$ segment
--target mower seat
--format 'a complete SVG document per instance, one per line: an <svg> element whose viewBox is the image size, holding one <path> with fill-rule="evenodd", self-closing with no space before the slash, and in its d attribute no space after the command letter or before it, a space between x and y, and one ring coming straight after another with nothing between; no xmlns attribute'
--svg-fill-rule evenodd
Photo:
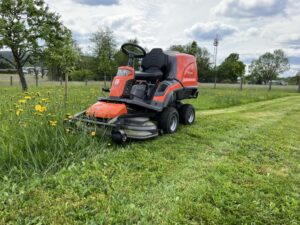
<svg viewBox="0 0 300 225"><path fill-rule="evenodd" d="M142 60L141 68L142 66L142 71L136 71L135 74L135 78L138 80L155 81L159 80L163 80L164 74L166 70L167 66L167 62L168 56L163 53L162 49L158 48L155 48L150 51Z"/></svg>

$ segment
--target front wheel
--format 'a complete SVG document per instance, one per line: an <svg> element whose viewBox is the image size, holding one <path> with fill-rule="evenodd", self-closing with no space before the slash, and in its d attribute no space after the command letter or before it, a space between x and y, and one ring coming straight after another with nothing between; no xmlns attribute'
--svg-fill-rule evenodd
<svg viewBox="0 0 300 225"><path fill-rule="evenodd" d="M179 115L177 110L173 107L169 107L165 109L161 114L158 121L159 128L163 130L164 133L175 133L177 130L179 122Z"/></svg>
<svg viewBox="0 0 300 225"><path fill-rule="evenodd" d="M179 110L180 120L180 122L186 125L190 125L194 123L195 119L195 110L193 106L189 104L184 104L184 106L183 104Z"/></svg>
<svg viewBox="0 0 300 225"><path fill-rule="evenodd" d="M122 144L126 142L127 138L126 134L124 132L118 131L113 131L111 134L112 139L115 143L120 144Z"/></svg>

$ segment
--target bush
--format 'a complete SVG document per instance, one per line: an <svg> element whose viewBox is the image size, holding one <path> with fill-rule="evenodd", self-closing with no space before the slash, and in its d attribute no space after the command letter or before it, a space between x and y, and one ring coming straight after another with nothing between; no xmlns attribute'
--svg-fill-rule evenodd
<svg viewBox="0 0 300 225"><path fill-rule="evenodd" d="M90 70L82 69L83 70L78 70L71 72L70 77L71 80L76 81L83 81L92 77L93 74L92 73Z"/></svg>
<svg viewBox="0 0 300 225"><path fill-rule="evenodd" d="M15 74L18 72L14 69L0 69L0 74Z"/></svg>
<svg viewBox="0 0 300 225"><path fill-rule="evenodd" d="M224 79L224 81L223 79L221 83L223 83L227 84L234 83L229 79Z"/></svg>

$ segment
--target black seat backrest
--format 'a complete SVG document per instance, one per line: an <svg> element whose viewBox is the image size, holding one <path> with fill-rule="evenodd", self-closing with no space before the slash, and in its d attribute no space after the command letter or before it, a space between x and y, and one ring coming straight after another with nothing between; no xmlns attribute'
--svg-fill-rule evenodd
<svg viewBox="0 0 300 225"><path fill-rule="evenodd" d="M145 72L150 69L150 70L155 68L161 70L164 74L166 71L168 59L167 55L164 54L161 48L153 48L142 60L142 64L141 66L144 72Z"/></svg>

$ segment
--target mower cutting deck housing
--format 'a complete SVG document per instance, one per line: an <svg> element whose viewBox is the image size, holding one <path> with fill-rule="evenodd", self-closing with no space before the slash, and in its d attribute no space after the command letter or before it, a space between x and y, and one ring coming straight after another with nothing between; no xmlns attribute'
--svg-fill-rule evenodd
<svg viewBox="0 0 300 225"><path fill-rule="evenodd" d="M167 133L172 133L176 132L179 122L186 124L192 124L195 119L195 111L192 105L180 103L182 99L197 98L198 94L198 85L197 64L194 56L170 51L163 52L162 49L157 48L153 49L147 54L143 48L135 44L127 43L122 46L122 51L129 57L128 66L119 67L116 75L113 80L112 85L109 91L109 97L98 99L100 100L85 111L75 115L70 122L74 124L83 123L87 126L101 129L105 128L109 129L113 140L117 142L125 142L127 138L138 139L145 139L157 136L160 132ZM134 58L141 58L141 71L135 71L133 67ZM129 49L135 49L135 51L127 50Z"/></svg>

